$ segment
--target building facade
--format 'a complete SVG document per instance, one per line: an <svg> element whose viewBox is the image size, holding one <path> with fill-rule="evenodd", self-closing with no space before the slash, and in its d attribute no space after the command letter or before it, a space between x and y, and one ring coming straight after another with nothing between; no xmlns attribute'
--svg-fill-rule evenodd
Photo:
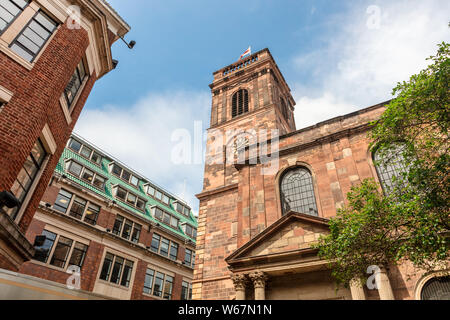
<svg viewBox="0 0 450 320"><path fill-rule="evenodd" d="M19 270L21 274L53 282L53 296L59 299L69 295L78 300L80 292L91 298L147 300L170 299L190 299L192 291L193 268L195 260L195 244L197 221L189 205L80 137L73 135L68 142L26 234L27 240L35 245L35 254L31 261L24 263ZM73 287L80 290L62 292L57 288L57 284ZM28 297L30 292L20 292ZM24 298L19 295L11 298Z"/></svg>
<svg viewBox="0 0 450 320"><path fill-rule="evenodd" d="M111 52L111 45L130 30L128 24L103 0L86 1L82 0L73 1L61 0L1 0L0 5L0 268L15 271L34 254L32 245L23 237L30 224L74 126L89 94L95 82L114 68L115 64Z"/></svg>
<svg viewBox="0 0 450 320"><path fill-rule="evenodd" d="M383 185L395 174L396 168L375 168L367 136L371 121L378 119L385 109L384 103L370 107L296 131L293 112L295 104L289 88L268 49L264 49L247 58L216 71L211 85L212 99L211 125L208 132L203 191L197 196L200 201L197 247L197 262L194 273L193 292L194 299L392 299L419 299L433 294L432 282L448 287L448 278L439 278L441 273L425 275L408 264L380 268L379 290L369 290L355 282L350 284L350 288L336 288L326 261L320 259L311 245L323 234L328 233L328 220L347 203L346 195L352 186L367 178L374 178Z"/></svg>

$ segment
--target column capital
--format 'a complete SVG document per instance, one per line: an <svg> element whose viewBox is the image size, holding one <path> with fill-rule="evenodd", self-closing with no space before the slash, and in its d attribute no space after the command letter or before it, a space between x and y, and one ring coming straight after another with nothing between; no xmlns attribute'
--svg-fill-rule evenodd
<svg viewBox="0 0 450 320"><path fill-rule="evenodd" d="M255 271L255 272L250 273L249 276L252 281L255 288L264 288L268 277L264 272L259 271Z"/></svg>
<svg viewBox="0 0 450 320"><path fill-rule="evenodd" d="M245 274L232 274L231 277L231 279L234 285L236 291L237 290L245 290L246 286L246 284L248 281L247 275Z"/></svg>

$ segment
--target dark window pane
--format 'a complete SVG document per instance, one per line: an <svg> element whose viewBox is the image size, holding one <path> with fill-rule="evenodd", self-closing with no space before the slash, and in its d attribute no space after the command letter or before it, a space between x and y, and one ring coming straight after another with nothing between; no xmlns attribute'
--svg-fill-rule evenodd
<svg viewBox="0 0 450 320"><path fill-rule="evenodd" d="M183 281L182 284L181 296L181 300L188 300L188 296L189 284L187 282Z"/></svg>
<svg viewBox="0 0 450 320"><path fill-rule="evenodd" d="M165 279L164 292L163 298L166 299L171 299L172 295L173 285L173 277L166 275Z"/></svg>
<svg viewBox="0 0 450 320"><path fill-rule="evenodd" d="M159 250L160 241L161 237L159 235L155 234L153 234L153 236L151 244L151 250L155 252L158 252Z"/></svg>
<svg viewBox="0 0 450 320"><path fill-rule="evenodd" d="M124 263L124 259L116 256L113 267L112 271L111 276L110 282L117 284L119 284L119 282L122 272L123 265Z"/></svg>
<svg viewBox="0 0 450 320"><path fill-rule="evenodd" d="M86 169L85 169L83 173L82 178L90 183L92 183L94 178L94 172L90 170Z"/></svg>
<svg viewBox="0 0 450 320"><path fill-rule="evenodd" d="M69 165L69 172L78 177L80 176L81 172L83 167L77 163L72 161Z"/></svg>
<svg viewBox="0 0 450 320"><path fill-rule="evenodd" d="M35 247L35 252L34 259L46 263L53 246L54 242L56 238L56 234L44 230L42 233L43 236L46 236L46 239L43 245Z"/></svg>
<svg viewBox="0 0 450 320"><path fill-rule="evenodd" d="M112 230L113 234L119 235L122 228L122 226L124 218L120 216L117 216Z"/></svg>
<svg viewBox="0 0 450 320"><path fill-rule="evenodd" d="M127 191L119 187L117 188L116 197L119 199L123 201L125 201L127 195Z"/></svg>
<svg viewBox="0 0 450 320"><path fill-rule="evenodd" d="M161 255L168 256L169 249L169 245L170 241L168 239L162 238L161 243L160 253Z"/></svg>
<svg viewBox="0 0 450 320"><path fill-rule="evenodd" d="M92 225L96 225L97 220L100 212L100 207L94 204L90 203L86 212L85 216L84 221Z"/></svg>
<svg viewBox="0 0 450 320"><path fill-rule="evenodd" d="M101 160L102 158L98 153L94 152L91 159L94 163L99 164L101 163Z"/></svg>
<svg viewBox="0 0 450 320"><path fill-rule="evenodd" d="M185 264L189 266L191 265L192 261L192 251L189 249L185 249Z"/></svg>
<svg viewBox="0 0 450 320"><path fill-rule="evenodd" d="M82 145L81 144L81 143L73 139L72 139L69 145L69 149L70 148L76 152L78 153L80 150Z"/></svg>
<svg viewBox="0 0 450 320"><path fill-rule="evenodd" d="M155 218L159 220L162 220L163 216L163 211L158 208L155 208Z"/></svg>
<svg viewBox="0 0 450 320"><path fill-rule="evenodd" d="M61 189L58 195L55 203L53 207L54 209L63 213L66 213L71 199L72 197L72 193L66 191L62 189Z"/></svg>
<svg viewBox="0 0 450 320"><path fill-rule="evenodd" d="M133 262L126 260L120 285L127 287L128 287L130 282L133 266Z"/></svg>
<svg viewBox="0 0 450 320"><path fill-rule="evenodd" d="M132 236L131 241L137 243L139 242L139 239L141 231L141 226L137 224L135 224L133 231L133 232Z"/></svg>
<svg viewBox="0 0 450 320"><path fill-rule="evenodd" d="M172 242L170 248L170 258L173 260L177 260L178 252L178 244Z"/></svg>
<svg viewBox="0 0 450 320"><path fill-rule="evenodd" d="M136 207L141 210L144 211L145 209L145 201L140 198L137 199Z"/></svg>
<svg viewBox="0 0 450 320"><path fill-rule="evenodd" d="M132 221L128 220L126 220L122 233L122 238L129 240L130 238L132 226L133 225Z"/></svg>
<svg viewBox="0 0 450 320"><path fill-rule="evenodd" d="M153 292L153 295L156 296L160 297L162 296L162 292L164 279L164 274L157 272L156 275L155 280L155 284Z"/></svg>
<svg viewBox="0 0 450 320"><path fill-rule="evenodd" d="M171 218L170 214L166 213L164 213L163 222L168 225L170 225L170 222Z"/></svg>
<svg viewBox="0 0 450 320"><path fill-rule="evenodd" d="M60 268L64 268L71 247L73 242L72 240L64 237L60 236L52 257L50 264L52 265Z"/></svg>
<svg viewBox="0 0 450 320"><path fill-rule="evenodd" d="M69 266L77 266L81 268L83 264L84 260L87 250L87 246L81 243L76 242L71 257L69 261Z"/></svg>
<svg viewBox="0 0 450 320"><path fill-rule="evenodd" d="M100 279L107 281L108 281L110 273L113 260L114 256L112 254L108 253L107 253L105 257L100 277Z"/></svg>
<svg viewBox="0 0 450 320"><path fill-rule="evenodd" d="M87 201L78 197L75 197L74 201L73 201L69 215L79 220L81 220L85 209L86 207Z"/></svg>
<svg viewBox="0 0 450 320"><path fill-rule="evenodd" d="M114 164L112 168L112 173L118 176L120 176L122 171L122 168L119 166L115 164Z"/></svg>
<svg viewBox="0 0 450 320"><path fill-rule="evenodd" d="M145 277L144 284L143 292L147 294L151 294L153 285L154 271L150 269L147 269Z"/></svg>
<svg viewBox="0 0 450 320"><path fill-rule="evenodd" d="M129 172L125 170L123 170L122 174L122 178L127 181L129 181L131 176L130 172Z"/></svg>
<svg viewBox="0 0 450 320"><path fill-rule="evenodd" d="M97 188L104 189L105 185L105 179L102 177L98 175L96 175L93 182L93 185L97 187Z"/></svg>

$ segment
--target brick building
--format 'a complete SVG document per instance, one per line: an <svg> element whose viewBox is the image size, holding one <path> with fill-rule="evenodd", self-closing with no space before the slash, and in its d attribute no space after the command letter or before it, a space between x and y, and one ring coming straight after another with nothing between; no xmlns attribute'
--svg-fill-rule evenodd
<svg viewBox="0 0 450 320"><path fill-rule="evenodd" d="M44 0L1 0L0 5L0 193L1 197L0 210L0 268L15 271L34 254L32 244L25 239L24 235L30 224L67 141L95 82L113 69L116 63L112 58L111 45L131 29L126 22L103 0L50 1Z"/></svg>
<svg viewBox="0 0 450 320"><path fill-rule="evenodd" d="M352 282L350 289L340 288L337 292L326 261L321 260L311 245L324 233L328 233L327 222L347 202L346 195L352 186L367 178L375 178L383 185L389 183L397 168L375 168L367 137L370 122L377 119L385 110L384 103L298 130L296 129L293 112L295 104L289 88L268 49L264 49L246 58L215 72L213 82L210 86L212 94L211 124L208 133L203 191L197 196L200 201L197 247L197 261L194 272L193 299L418 299L425 297L439 297L439 288L448 288L449 278L439 278L440 273L425 275L408 264L381 269L379 290L370 290Z"/></svg>
<svg viewBox="0 0 450 320"><path fill-rule="evenodd" d="M26 238L33 244L38 237L46 236L35 247L35 254L31 261L24 263L19 270L20 274L51 281L54 285L51 291L52 297L58 299L68 297L72 299L89 298L156 300L161 299L191 299L193 270L195 258L195 244L197 221L190 208L186 203L103 151L78 136L72 136L68 142L26 234ZM80 290L71 291L63 288L78 267L80 268ZM21 292L12 298L30 297L30 292Z"/></svg>

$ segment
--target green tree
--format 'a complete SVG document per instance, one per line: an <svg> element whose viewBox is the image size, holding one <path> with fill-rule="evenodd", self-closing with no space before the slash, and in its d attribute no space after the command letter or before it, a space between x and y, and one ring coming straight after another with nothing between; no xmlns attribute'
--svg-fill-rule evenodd
<svg viewBox="0 0 450 320"><path fill-rule="evenodd" d="M394 99L388 104L386 110L379 120L375 122L369 136L371 140L371 150L379 155L378 166L396 165L400 158L404 169L393 181L392 187L382 190L373 179L364 180L361 185L353 187L348 195L348 205L339 211L336 217L330 220L330 234L321 238L317 246L320 256L331 261L332 272L338 283L347 284L354 278L367 278L366 269L372 265L392 265L407 260L411 261L415 266L428 271L448 263L450 249L449 234L450 219L449 178L450 157L449 153L450 97L449 87L450 71L450 48L448 43L439 43L437 54L428 59L433 62L424 70L404 82L398 84L393 90Z"/></svg>

